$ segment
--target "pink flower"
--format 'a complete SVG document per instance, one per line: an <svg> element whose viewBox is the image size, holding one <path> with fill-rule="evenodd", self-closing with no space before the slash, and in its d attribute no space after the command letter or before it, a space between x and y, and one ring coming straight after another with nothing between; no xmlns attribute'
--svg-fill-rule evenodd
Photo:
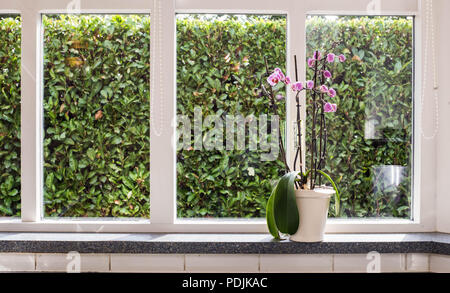
<svg viewBox="0 0 450 293"><path fill-rule="evenodd" d="M293 91L301 91L303 88L303 84L300 82L296 82L292 84L291 87Z"/></svg>
<svg viewBox="0 0 450 293"><path fill-rule="evenodd" d="M277 84L281 81L287 84L291 83L290 82L290 78L285 76L280 68L275 68L273 73L269 76L267 80L268 82L271 86L275 86ZM286 82L286 78L288 78L288 79Z"/></svg>
<svg viewBox="0 0 450 293"><path fill-rule="evenodd" d="M316 59L310 58L308 60L308 65L310 68L314 66L315 60Z"/></svg>
<svg viewBox="0 0 450 293"><path fill-rule="evenodd" d="M285 99L283 98L285 97L281 94L277 94L279 95L276 95L276 99L279 100Z"/></svg>
<svg viewBox="0 0 450 293"><path fill-rule="evenodd" d="M286 76L284 82L287 86L288 85L292 82L291 81L290 77Z"/></svg>
<svg viewBox="0 0 450 293"><path fill-rule="evenodd" d="M337 108L337 105L336 104L332 104L328 102L324 104L324 112L328 113L332 112L336 112Z"/></svg>
<svg viewBox="0 0 450 293"><path fill-rule="evenodd" d="M328 91L328 89L326 85L321 85L320 87L320 91L323 93L327 93Z"/></svg>
<svg viewBox="0 0 450 293"><path fill-rule="evenodd" d="M321 52L319 51L315 51L313 55L313 59L318 60L320 60L322 55L321 56Z"/></svg>
<svg viewBox="0 0 450 293"><path fill-rule="evenodd" d="M345 55L343 54L342 54L338 56L340 62L344 62L346 59Z"/></svg>
<svg viewBox="0 0 450 293"><path fill-rule="evenodd" d="M273 73L267 78L267 82L272 86L274 86L280 82L280 76L276 73L275 72Z"/></svg>
<svg viewBox="0 0 450 293"><path fill-rule="evenodd" d="M328 92L328 96L332 98L334 98L336 96L336 92L333 88L329 88Z"/></svg>
<svg viewBox="0 0 450 293"><path fill-rule="evenodd" d="M280 71L278 72L277 73L280 79L280 81L284 82L285 80L285 75Z"/></svg>
<svg viewBox="0 0 450 293"><path fill-rule="evenodd" d="M327 56L327 62L331 63L334 62L335 58L335 54L331 53L330 52Z"/></svg>
<svg viewBox="0 0 450 293"><path fill-rule="evenodd" d="M332 76L330 72L331 71L325 70L323 72L324 77L327 78L331 78Z"/></svg>
<svg viewBox="0 0 450 293"><path fill-rule="evenodd" d="M314 88L314 81L310 80L309 79L306 83L307 88L310 89Z"/></svg>

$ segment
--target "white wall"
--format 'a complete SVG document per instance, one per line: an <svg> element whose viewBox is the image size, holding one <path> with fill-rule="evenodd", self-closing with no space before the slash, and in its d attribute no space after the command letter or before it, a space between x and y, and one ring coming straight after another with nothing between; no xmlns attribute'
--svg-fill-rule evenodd
<svg viewBox="0 0 450 293"><path fill-rule="evenodd" d="M450 256L430 254L363 254L291 254L287 255L273 254L188 254L78 254L74 253L68 254L58 253L54 254L14 253L0 253L0 272L122 272L178 272L225 273L229 272L256 273L262 272L273 273L299 273L312 272L316 273L351 272L450 272Z"/></svg>
<svg viewBox="0 0 450 293"><path fill-rule="evenodd" d="M437 57L439 86L438 95L439 93L439 130L437 138L436 157L437 155L436 170L436 211L437 221L436 223L437 231L441 232L450 233L450 167L450 93L447 89L450 85L450 1L446 0L434 0L433 3L437 26L436 29L436 49L438 53Z"/></svg>

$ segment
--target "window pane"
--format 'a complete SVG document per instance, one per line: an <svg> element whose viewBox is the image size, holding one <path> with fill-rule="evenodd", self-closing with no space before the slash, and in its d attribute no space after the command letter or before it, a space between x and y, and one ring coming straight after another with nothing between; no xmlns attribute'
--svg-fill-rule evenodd
<svg viewBox="0 0 450 293"><path fill-rule="evenodd" d="M274 183L284 171L283 164L277 160L277 155L267 158L268 153L278 153L277 139L269 139L270 143L262 147L263 138L252 132L267 128L264 133L270 133L272 122L269 100L261 94L260 85L266 71L264 58L266 58L271 70L275 67L285 69L286 49L286 16L258 15L237 15L183 14L177 16L177 112L179 143L182 144L177 153L177 216L181 218L245 218L265 216L265 205ZM256 149L252 144L256 136L260 137ZM280 97L279 107L285 108L284 98ZM285 111L281 110L282 114L279 118L283 127ZM215 140L219 135L223 140ZM275 140L276 150L272 149ZM266 121L262 115L268 115Z"/></svg>
<svg viewBox="0 0 450 293"><path fill-rule="evenodd" d="M145 15L47 15L43 17L44 37L44 126L45 130L44 147L44 201L45 217L149 217L149 71L150 17Z"/></svg>
<svg viewBox="0 0 450 293"><path fill-rule="evenodd" d="M412 95L413 83L413 17L379 16L374 17L360 16L309 16L306 23L307 47L307 56L312 56L314 50L330 51L333 42L338 43L331 52L344 55L348 58L344 63L336 62L331 65L333 77L333 86L337 91L337 96L332 101L338 105L337 112L326 117L329 137L327 151L326 172L332 174L341 192L341 217L384 217L411 218L412 170L412 144L413 102Z"/></svg>
<svg viewBox="0 0 450 293"><path fill-rule="evenodd" d="M20 162L20 108L21 94L20 90L21 76L21 20L19 16L15 15L0 15L0 110L0 206L0 217L20 217L20 189L21 185Z"/></svg>

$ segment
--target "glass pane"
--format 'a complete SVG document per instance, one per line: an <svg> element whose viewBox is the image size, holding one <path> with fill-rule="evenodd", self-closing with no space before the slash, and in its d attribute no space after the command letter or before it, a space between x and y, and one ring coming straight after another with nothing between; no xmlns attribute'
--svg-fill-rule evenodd
<svg viewBox="0 0 450 293"><path fill-rule="evenodd" d="M182 218L257 218L265 216L265 205L275 182L284 171L283 164L277 160L278 148L277 139L271 139L271 127L276 117L270 116L271 112L268 98L262 95L260 87L261 80L266 78L265 57L272 71L276 66L284 70L286 55L286 16L272 15L177 14L177 111L179 143L177 154L177 217ZM278 104L280 108L285 109L283 93ZM283 127L285 111L283 110L279 120ZM259 139L257 146L252 143ZM260 135L260 131L269 136Z"/></svg>
<svg viewBox="0 0 450 293"><path fill-rule="evenodd" d="M149 217L149 120L150 18L146 15L44 15L43 19L44 35L44 127L44 208L46 217Z"/></svg>
<svg viewBox="0 0 450 293"><path fill-rule="evenodd" d="M21 76L21 18L16 15L0 15L0 107L1 111L0 120L0 217L20 217L21 210L20 197L21 180L20 167L20 106L21 94L20 90Z"/></svg>
<svg viewBox="0 0 450 293"><path fill-rule="evenodd" d="M306 23L307 49L307 57L312 56L314 50L346 55L345 63L335 62L331 65L333 82L332 86L337 92L337 96L331 100L338 105L336 113L326 116L329 137L327 152L326 170L336 181L341 193L341 215L336 215L333 210L331 216L363 218L367 217L400 218L411 219L412 168L413 74L413 18L392 16L309 16Z"/></svg>

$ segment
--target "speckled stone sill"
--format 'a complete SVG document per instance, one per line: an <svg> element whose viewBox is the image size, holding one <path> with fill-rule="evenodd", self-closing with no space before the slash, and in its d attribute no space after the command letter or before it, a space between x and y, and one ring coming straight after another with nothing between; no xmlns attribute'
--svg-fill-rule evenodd
<svg viewBox="0 0 450 293"><path fill-rule="evenodd" d="M84 233L18 233L9 232L0 234L0 252L65 253L71 251L77 251L81 253L129 253L138 254L142 253L157 254L343 254L366 253L372 251L376 251L380 253L430 253L450 255L450 234L434 233L380 234L332 234L326 235L324 241L319 243L298 243L287 240L275 241L267 234L106 234Z"/></svg>

